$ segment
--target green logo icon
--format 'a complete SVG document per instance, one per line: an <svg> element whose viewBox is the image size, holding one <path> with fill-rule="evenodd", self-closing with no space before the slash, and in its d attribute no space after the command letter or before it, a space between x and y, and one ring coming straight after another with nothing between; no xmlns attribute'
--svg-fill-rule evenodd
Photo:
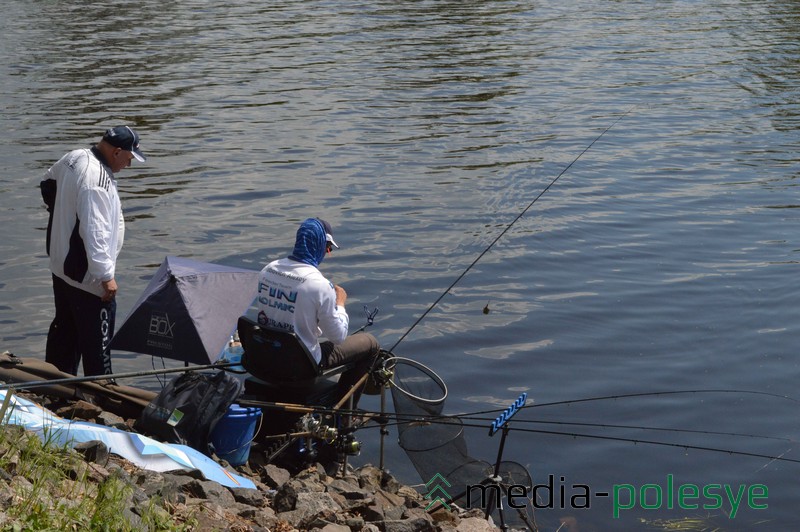
<svg viewBox="0 0 800 532"><path fill-rule="evenodd" d="M441 474L437 473L426 483L427 492L424 498L431 501L426 508L426 512L438 503L447 509L451 510L447 502L451 498L443 486L445 484L448 488L452 486Z"/></svg>

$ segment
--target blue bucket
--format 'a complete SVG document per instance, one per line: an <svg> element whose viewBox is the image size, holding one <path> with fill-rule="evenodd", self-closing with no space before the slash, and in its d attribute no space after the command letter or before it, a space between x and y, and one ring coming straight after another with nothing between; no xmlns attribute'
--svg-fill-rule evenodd
<svg viewBox="0 0 800 532"><path fill-rule="evenodd" d="M225 460L233 466L244 465L248 460L251 443L256 433L257 422L262 414L260 408L248 407L241 407L237 404L232 404L226 413L218 422L211 434L211 441L214 446L215 454L220 458Z"/></svg>

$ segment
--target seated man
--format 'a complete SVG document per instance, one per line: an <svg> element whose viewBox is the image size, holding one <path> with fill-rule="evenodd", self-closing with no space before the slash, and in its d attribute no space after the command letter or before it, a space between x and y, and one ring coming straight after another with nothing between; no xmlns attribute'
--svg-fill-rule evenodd
<svg viewBox="0 0 800 532"><path fill-rule="evenodd" d="M296 240L293 252L287 257L270 262L260 273L258 294L258 321L260 325L294 332L307 347L319 365L325 369L355 362L355 366L341 375L338 386L340 398L344 397L353 385L370 370L380 350L378 341L369 333L358 333L348 337L349 318L344 306L347 296L344 289L332 283L323 276L318 267L328 253L339 246L333 241L331 226L325 220L310 218L302 222L296 234ZM353 395L353 405L357 404L363 385ZM326 337L327 341L319 342L320 336Z"/></svg>

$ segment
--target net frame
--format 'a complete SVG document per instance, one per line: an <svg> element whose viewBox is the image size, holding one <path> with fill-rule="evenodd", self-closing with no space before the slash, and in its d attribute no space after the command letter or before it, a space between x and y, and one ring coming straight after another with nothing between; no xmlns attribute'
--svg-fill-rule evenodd
<svg viewBox="0 0 800 532"><path fill-rule="evenodd" d="M394 356L386 360L386 367L392 371L393 375L389 382L393 389L399 392L412 401L425 407L432 407L441 406L447 398L448 392L446 384L443 380L434 370L423 364L408 358ZM411 379L405 379L405 387L399 385L397 381L398 374L397 369L398 365L403 366L408 366L417 370L434 383L438 387L442 394L440 398L433 398L423 397L408 389L411 383Z"/></svg>

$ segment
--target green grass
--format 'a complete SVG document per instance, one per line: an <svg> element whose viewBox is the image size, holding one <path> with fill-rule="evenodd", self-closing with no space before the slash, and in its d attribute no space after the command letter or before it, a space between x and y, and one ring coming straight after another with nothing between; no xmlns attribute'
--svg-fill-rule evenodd
<svg viewBox="0 0 800 532"><path fill-rule="evenodd" d="M94 474L91 465L86 463L80 454L65 446L54 445L51 438L45 437L43 442L37 435L18 427L4 424L0 426L0 470L6 474L0 474L0 529L7 530L65 531L69 530L114 531L137 531L142 530L175 531L191 530L195 524L191 520L180 522L172 518L165 504L159 498L152 498L137 506L132 514L134 487L115 471L109 476Z"/></svg>

